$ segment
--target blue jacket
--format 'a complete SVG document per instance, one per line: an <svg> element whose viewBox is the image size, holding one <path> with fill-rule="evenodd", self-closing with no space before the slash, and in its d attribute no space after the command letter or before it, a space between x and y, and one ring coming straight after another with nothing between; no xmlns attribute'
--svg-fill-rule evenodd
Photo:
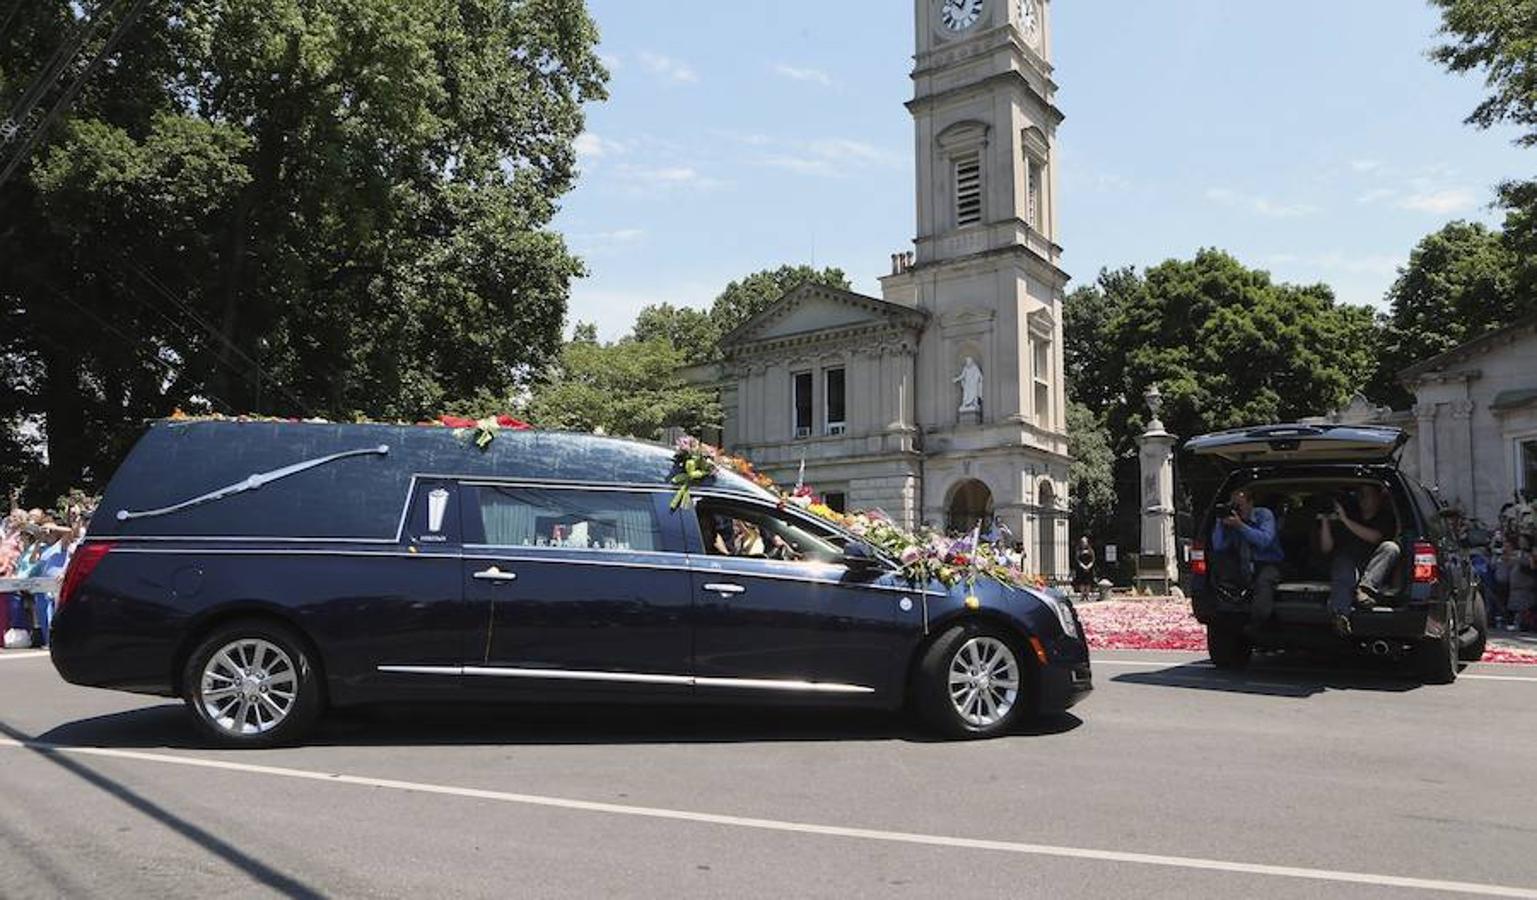
<svg viewBox="0 0 1537 900"><path fill-rule="evenodd" d="M1284 552L1280 543L1276 520L1272 511L1262 507L1254 507L1249 522L1233 530L1219 520L1213 530L1211 547L1218 552L1236 548L1235 537L1241 539L1252 547L1251 559L1255 562L1279 563L1284 560ZM1236 535L1229 534L1236 531Z"/></svg>

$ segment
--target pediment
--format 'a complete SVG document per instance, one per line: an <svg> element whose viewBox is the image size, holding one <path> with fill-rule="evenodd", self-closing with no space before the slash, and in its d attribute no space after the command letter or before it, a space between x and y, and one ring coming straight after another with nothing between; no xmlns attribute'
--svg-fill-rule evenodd
<svg viewBox="0 0 1537 900"><path fill-rule="evenodd" d="M921 327L927 316L920 310L857 294L816 285L806 285L787 294L774 304L722 339L722 346L725 350L794 339L813 339L820 334L833 335L856 329L897 325L912 329Z"/></svg>

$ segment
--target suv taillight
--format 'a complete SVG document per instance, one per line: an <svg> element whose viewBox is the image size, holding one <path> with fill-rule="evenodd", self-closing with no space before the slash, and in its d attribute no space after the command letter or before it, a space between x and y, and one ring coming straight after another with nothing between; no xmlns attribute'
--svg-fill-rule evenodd
<svg viewBox="0 0 1537 900"><path fill-rule="evenodd" d="M1415 584L1432 584L1439 580L1439 568L1438 559L1434 545L1430 543L1421 541L1414 544L1413 551L1413 566L1412 579Z"/></svg>
<svg viewBox="0 0 1537 900"><path fill-rule="evenodd" d="M1192 575L1205 576L1209 573L1204 542L1197 541L1192 543L1190 550L1190 568Z"/></svg>
<svg viewBox="0 0 1537 900"><path fill-rule="evenodd" d="M113 546L112 542L91 542L81 544L72 556L64 574L55 607L61 608L74 598L85 581L105 556L109 553Z"/></svg>

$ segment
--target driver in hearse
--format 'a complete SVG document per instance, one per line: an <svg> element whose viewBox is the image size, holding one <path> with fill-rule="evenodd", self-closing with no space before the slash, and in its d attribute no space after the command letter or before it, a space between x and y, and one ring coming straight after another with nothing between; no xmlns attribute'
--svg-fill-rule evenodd
<svg viewBox="0 0 1537 900"><path fill-rule="evenodd" d="M1398 525L1391 501L1383 486L1365 483L1354 491L1354 504L1342 503L1339 498L1334 499L1332 512L1318 516L1320 549L1330 559L1331 575L1330 610L1334 617L1335 628L1343 637L1351 633L1349 613L1353 606L1375 607L1384 583L1401 556L1401 547L1390 538L1397 534ZM1357 515L1353 515L1347 506L1356 506Z"/></svg>
<svg viewBox="0 0 1537 900"><path fill-rule="evenodd" d="M1274 513L1270 509L1256 506L1248 489L1239 489L1232 492L1229 503L1217 506L1217 522L1213 529L1211 545L1215 554L1213 565L1217 583L1250 588L1252 592L1250 612L1252 621L1259 623L1270 618L1284 554Z"/></svg>

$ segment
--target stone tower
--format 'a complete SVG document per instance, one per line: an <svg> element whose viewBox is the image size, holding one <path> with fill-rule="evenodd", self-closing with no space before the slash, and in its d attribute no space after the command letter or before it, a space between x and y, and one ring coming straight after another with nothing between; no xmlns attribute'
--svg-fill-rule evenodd
<svg viewBox="0 0 1537 900"><path fill-rule="evenodd" d="M914 409L923 461L921 511L924 521L954 528L994 516L1026 544L1028 567L1047 573L1066 573L1068 468L1061 313L1067 275L1058 266L1055 145L1062 114L1054 104L1050 0L916 0L915 96L907 105L915 122L917 229L913 252L894 255L892 274L881 281L884 299L929 313L916 353Z"/></svg>

